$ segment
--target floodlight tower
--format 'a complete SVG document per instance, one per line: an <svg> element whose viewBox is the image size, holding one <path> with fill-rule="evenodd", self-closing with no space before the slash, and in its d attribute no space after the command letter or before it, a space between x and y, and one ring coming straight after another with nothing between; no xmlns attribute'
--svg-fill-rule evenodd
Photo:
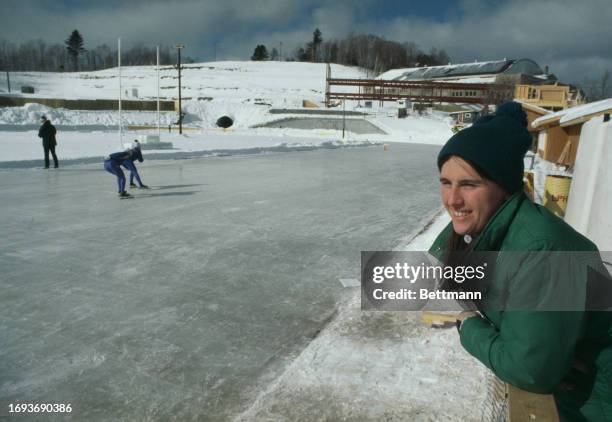
<svg viewBox="0 0 612 422"><path fill-rule="evenodd" d="M178 51L177 70L178 68L178 91L179 113L179 121L178 119L179 127L179 134L182 134L182 123L183 115L182 111L181 90L181 50L185 46L182 44L178 44L175 46Z"/></svg>

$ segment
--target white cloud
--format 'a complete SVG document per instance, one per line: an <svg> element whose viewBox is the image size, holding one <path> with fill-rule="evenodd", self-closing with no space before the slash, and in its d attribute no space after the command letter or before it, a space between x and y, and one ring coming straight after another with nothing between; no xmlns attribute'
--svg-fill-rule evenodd
<svg viewBox="0 0 612 422"><path fill-rule="evenodd" d="M325 40L342 37L350 33L373 33L398 41L413 41L426 51L431 47L444 48L455 61L529 57L543 65L548 64L559 77L576 81L586 73L601 72L612 63L609 42L612 37L612 10L609 0L576 1L572 0L461 0L457 8L444 11L435 19L426 19L399 13L386 19L370 17L381 0L260 0L247 2L243 0L122 1L116 0L80 2L78 8L68 8L58 1L4 0L0 3L0 26L4 29L0 36L15 41L41 38L48 43L62 43L73 29L80 29L88 48L103 43L113 45L120 35L125 46L140 42L148 45L186 43L186 55L210 59L213 42L217 45L218 57L248 58L256 44L264 43L270 49L281 41L286 54L311 39L314 28L319 26ZM412 11L418 4L412 5L401 9Z"/></svg>
<svg viewBox="0 0 612 422"><path fill-rule="evenodd" d="M609 42L612 37L612 11L608 0L590 0L586 2L563 0L530 1L522 0L507 2L496 8L485 7L489 2L477 1L463 1L461 13L454 18L444 22L437 22L405 17L394 18L388 27L379 32L392 39L416 41L424 50L432 46L445 49L455 61L529 57L542 65L549 64L552 71L563 77L576 80L585 66L581 60L597 58L600 63L611 63L612 57Z"/></svg>

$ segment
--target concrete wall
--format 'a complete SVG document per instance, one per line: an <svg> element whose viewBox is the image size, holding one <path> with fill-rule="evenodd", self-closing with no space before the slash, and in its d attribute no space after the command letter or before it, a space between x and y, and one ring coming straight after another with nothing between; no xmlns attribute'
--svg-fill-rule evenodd
<svg viewBox="0 0 612 422"><path fill-rule="evenodd" d="M343 126L343 119L339 118L313 117L291 117L252 126L254 128L262 127L277 128L286 128L310 130L315 129L342 130ZM345 130L351 132L359 134L387 134L382 129L370 122L364 119L345 119L344 124Z"/></svg>
<svg viewBox="0 0 612 422"><path fill-rule="evenodd" d="M570 191L565 220L577 230L596 243L601 251L612 251L612 221L610 210L612 210L612 164L612 122L603 122L603 116L596 116L583 125L575 163L574 174Z"/></svg>
<svg viewBox="0 0 612 422"><path fill-rule="evenodd" d="M27 103L36 103L55 108L61 108L75 110L118 110L118 100L108 99L95 99L91 100L85 99L72 100L47 98L18 97L0 96L0 107L16 107L25 105ZM157 101L122 100L122 110L153 111L157 111ZM175 101L160 101L160 111L176 111Z"/></svg>

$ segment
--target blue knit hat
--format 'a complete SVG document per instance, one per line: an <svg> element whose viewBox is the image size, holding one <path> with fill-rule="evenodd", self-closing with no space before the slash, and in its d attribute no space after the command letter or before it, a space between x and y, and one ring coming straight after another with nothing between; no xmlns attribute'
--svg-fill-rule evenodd
<svg viewBox="0 0 612 422"><path fill-rule="evenodd" d="M471 126L460 131L450 138L439 153L437 162L439 170L450 156L458 156L471 163L510 194L515 193L523 187L524 157L532 142L532 136L527 129L527 117L520 104L512 101L502 104L497 110L495 114L482 117Z"/></svg>

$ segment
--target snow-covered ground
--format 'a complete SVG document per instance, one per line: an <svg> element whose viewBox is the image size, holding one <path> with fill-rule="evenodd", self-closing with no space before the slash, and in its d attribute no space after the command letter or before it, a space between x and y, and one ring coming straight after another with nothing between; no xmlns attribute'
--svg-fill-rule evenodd
<svg viewBox="0 0 612 422"><path fill-rule="evenodd" d="M420 312L367 312L360 309L360 289L355 289L340 308L336 317L326 328L254 402L237 420L241 421L262 420L284 420L307 421L314 412L323 415L320 420L458 421L479 421L487 404L487 384L490 374L484 366L470 356L461 346L455 329L438 329L426 326L420 320ZM396 250L415 251L427 250L437 235L450 221L448 214L440 212L424 230L398 246Z"/></svg>
<svg viewBox="0 0 612 422"><path fill-rule="evenodd" d="M325 82L325 65L309 63L263 62L216 62L185 65L182 75L184 123L184 134L168 133L168 125L177 122L177 112L160 112L161 141L172 142L174 152L213 152L220 150L239 153L245 149L279 147L288 148L315 147L333 143L350 146L386 142L399 142L441 144L451 135L451 119L444 113L432 112L425 116L411 115L404 119L398 119L395 104L365 109L355 102L347 102L347 110L367 111L366 119L383 130L386 135L346 133L343 139L341 131L318 129L311 130L258 128L251 127L293 114L270 114L269 109L300 109L304 99L323 106ZM57 152L61 160L103 156L123 148L124 144L148 134L157 134L157 112L113 111L82 111L48 107L40 104L29 103L21 107L0 107L0 147L4 152L0 161L36 160L41 158L42 152L37 134L40 116L46 115L59 130ZM11 74L12 86L26 85L35 87L35 94L12 94L21 96L72 99L83 98L90 99L117 98L119 91L118 68L94 72L66 73L18 72ZM157 94L157 74L154 66L140 66L121 69L122 98L154 100ZM177 99L177 70L167 66L160 70L160 96L164 99ZM356 78L365 76L360 69L332 64L333 77ZM216 125L217 118L229 115L235 123L229 130L221 130ZM129 125L147 125L155 128L142 131L129 130ZM122 122L122 135L118 133Z"/></svg>

